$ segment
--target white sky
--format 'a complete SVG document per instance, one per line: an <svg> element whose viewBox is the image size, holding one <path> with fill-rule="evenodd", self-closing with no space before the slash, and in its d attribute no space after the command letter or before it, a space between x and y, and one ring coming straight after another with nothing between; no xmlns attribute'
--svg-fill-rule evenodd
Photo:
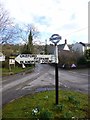
<svg viewBox="0 0 90 120"><path fill-rule="evenodd" d="M35 25L39 31L40 31L41 35L40 41L45 42L45 40L46 38L48 42L51 35L56 33L63 37L62 38L61 43L64 43L64 40L67 39L68 43L71 44L77 42L82 42L87 43L88 41L88 1L90 0L0 0L3 1L5 3L5 7L7 8L10 13L10 16L14 18L15 18L15 22L20 23L30 23Z"/></svg>

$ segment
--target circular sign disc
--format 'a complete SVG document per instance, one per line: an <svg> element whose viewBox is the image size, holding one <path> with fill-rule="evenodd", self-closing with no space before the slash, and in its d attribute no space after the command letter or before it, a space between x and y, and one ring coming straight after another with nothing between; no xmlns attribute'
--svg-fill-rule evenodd
<svg viewBox="0 0 90 120"><path fill-rule="evenodd" d="M61 36L57 34L53 34L50 38L50 41L54 43L55 44L56 44L61 40Z"/></svg>

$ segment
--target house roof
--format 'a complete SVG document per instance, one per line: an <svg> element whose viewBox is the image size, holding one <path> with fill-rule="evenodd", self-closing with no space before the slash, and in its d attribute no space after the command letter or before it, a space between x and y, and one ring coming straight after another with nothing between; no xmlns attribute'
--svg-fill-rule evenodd
<svg viewBox="0 0 90 120"><path fill-rule="evenodd" d="M80 43L76 42L73 46L76 44L80 44L85 47L90 47L90 43L88 43L78 42Z"/></svg>
<svg viewBox="0 0 90 120"><path fill-rule="evenodd" d="M85 47L87 45L85 43L79 42L79 43Z"/></svg>
<svg viewBox="0 0 90 120"><path fill-rule="evenodd" d="M67 39L65 39L65 43L63 44L58 45L59 52L61 50L70 50L69 46L67 44Z"/></svg>
<svg viewBox="0 0 90 120"><path fill-rule="evenodd" d="M59 44L58 47L58 51L67 50L69 50L70 49L68 45L66 44ZM48 45L47 48L49 54L54 54L55 50L55 46L53 45ZM66 47L64 46L67 45Z"/></svg>
<svg viewBox="0 0 90 120"><path fill-rule="evenodd" d="M60 44L59 46L58 44L58 48L59 52L61 50L70 50L69 46L66 44Z"/></svg>
<svg viewBox="0 0 90 120"><path fill-rule="evenodd" d="M66 50L66 51L70 50L69 46L67 44L67 40L65 38L65 43L63 44L59 44L58 47L58 51ZM47 48L49 54L54 54L55 50L55 45L51 44L52 45L48 45Z"/></svg>
<svg viewBox="0 0 90 120"><path fill-rule="evenodd" d="M58 49L59 51L64 49L65 45L66 44L60 44L59 46L58 44Z"/></svg>

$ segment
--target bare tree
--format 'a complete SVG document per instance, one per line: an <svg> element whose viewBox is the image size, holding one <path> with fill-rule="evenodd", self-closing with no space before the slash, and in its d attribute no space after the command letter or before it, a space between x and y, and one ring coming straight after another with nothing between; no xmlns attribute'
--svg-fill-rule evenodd
<svg viewBox="0 0 90 120"><path fill-rule="evenodd" d="M39 32L37 28L32 24L25 24L20 26L19 27L19 36L27 45L28 41L28 37L30 33L31 30L32 35L32 39L34 39L38 37L39 36Z"/></svg>
<svg viewBox="0 0 90 120"><path fill-rule="evenodd" d="M22 25L15 24L13 23L11 18L10 18L8 13L7 10L6 11L4 7L0 2L0 44L7 43L11 43L17 40L21 39L22 40L27 44L28 42L28 36L31 30L32 34L32 37L35 38L37 37L39 33L37 29L35 29L37 28L33 26L35 25L29 24L25 25L21 24Z"/></svg>
<svg viewBox="0 0 90 120"><path fill-rule="evenodd" d="M13 42L11 41L14 40L17 35L18 32L16 27L11 20L8 13L5 9L3 5L0 3L0 44L7 43Z"/></svg>
<svg viewBox="0 0 90 120"><path fill-rule="evenodd" d="M5 30L7 26L11 24L8 14L8 13L4 8L2 4L0 4L0 32L3 32Z"/></svg>
<svg viewBox="0 0 90 120"><path fill-rule="evenodd" d="M7 29L7 26L8 28L11 23L7 12L4 8L2 4L0 4L0 43L4 43L5 41L4 37L5 39L6 37L7 33L6 35L7 31L6 33ZM9 36L8 37L9 39Z"/></svg>
<svg viewBox="0 0 90 120"><path fill-rule="evenodd" d="M21 28L20 30L23 31L19 33L21 33L21 37L24 42L25 42L24 49L22 49L22 53L28 53L32 54L35 53L35 46L33 45L34 41L34 39L38 37L39 33L37 29L36 29L34 25L30 24L28 24L24 26L24 29Z"/></svg>
<svg viewBox="0 0 90 120"><path fill-rule="evenodd" d="M77 54L71 51L60 51L59 56L59 62L61 65L65 65L64 64L68 66L69 67L73 64L77 64L77 60L78 56Z"/></svg>

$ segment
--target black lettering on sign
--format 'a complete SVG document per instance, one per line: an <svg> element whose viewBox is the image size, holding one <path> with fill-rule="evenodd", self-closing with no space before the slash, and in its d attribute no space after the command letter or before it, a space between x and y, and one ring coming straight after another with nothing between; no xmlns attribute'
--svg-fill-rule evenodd
<svg viewBox="0 0 90 120"><path fill-rule="evenodd" d="M24 61L24 64L30 64L32 62L30 61Z"/></svg>
<svg viewBox="0 0 90 120"><path fill-rule="evenodd" d="M25 61L25 63L26 65L28 61Z"/></svg>
<svg viewBox="0 0 90 120"><path fill-rule="evenodd" d="M21 59L22 57L22 55L20 54Z"/></svg>
<svg viewBox="0 0 90 120"><path fill-rule="evenodd" d="M25 57L24 53L23 55L22 53L22 57Z"/></svg>
<svg viewBox="0 0 90 120"><path fill-rule="evenodd" d="M20 61L20 64L23 64L23 61Z"/></svg>
<svg viewBox="0 0 90 120"><path fill-rule="evenodd" d="M23 57L28 58L29 57L33 57L33 55L27 54L20 54L21 59Z"/></svg>
<svg viewBox="0 0 90 120"><path fill-rule="evenodd" d="M30 61L28 61L28 64L30 64Z"/></svg>

